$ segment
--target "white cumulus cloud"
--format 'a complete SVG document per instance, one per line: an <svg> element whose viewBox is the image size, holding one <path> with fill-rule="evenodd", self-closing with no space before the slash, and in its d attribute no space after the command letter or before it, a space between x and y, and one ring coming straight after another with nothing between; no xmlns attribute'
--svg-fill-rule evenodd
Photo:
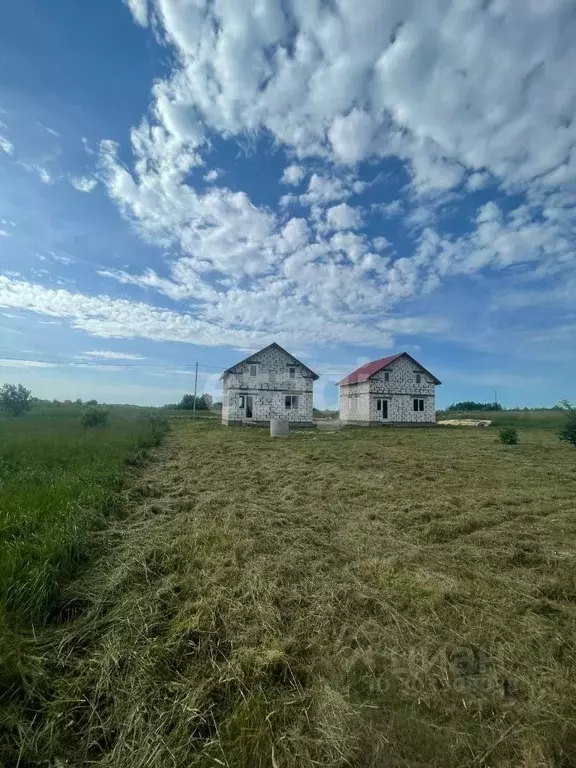
<svg viewBox="0 0 576 768"><path fill-rule="evenodd" d="M208 129L233 136L262 129L302 157L317 155L352 164L372 156L399 156L412 165L415 184L425 190L444 189L459 183L464 169L485 168L509 185L559 172L560 165L569 179L576 175L574 83L566 74L576 69L576 49L572 43L576 25L569 1L472 3L442 2L417 5L399 0L340 1L336 4L274 0L246 5L223 2L168 0L126 0L138 24L146 24L151 13L156 19L162 35L179 53L179 63L173 74L154 86L154 115L173 138L185 142L193 125L197 143Z"/></svg>
<svg viewBox="0 0 576 768"><path fill-rule="evenodd" d="M571 0L413 3L402 0L338 0L333 3L272 0L247 4L206 0L126 0L138 25L150 25L157 36L177 54L171 71L152 85L150 110L129 133L134 163L125 166L114 143L103 142L99 156L108 195L145 240L171 251L165 265L138 274L127 270L106 270L106 277L187 304L185 336L190 322L204 323L193 332L230 338L243 330L247 347L263 328L294 341L323 339L366 342L417 324L390 326L390 315L405 300L431 293L449 276L472 274L486 269L526 271L525 277L567 275L572 268L576 170L576 81L568 74L576 70L575 23ZM247 193L218 185L213 170L203 174L209 190L197 191L189 178L204 170L213 135L240 142L265 137L290 158L280 180L285 185L307 185L281 198L278 211L254 203ZM527 199L500 206L490 203L467 217L468 233L449 235L438 222L440 211L458 205L458 198L491 186ZM398 169L393 192L404 197L354 208L353 197L369 189L363 170L389 158ZM399 255L380 230L353 231L372 221L390 228L403 227L417 244ZM157 332L158 310L148 307L146 316ZM98 324L75 314L73 323Z"/></svg>
<svg viewBox="0 0 576 768"><path fill-rule="evenodd" d="M490 182L490 175L486 173L482 172L475 172L470 175L467 180L466 185L469 191L475 191L483 188L487 186Z"/></svg>
<svg viewBox="0 0 576 768"><path fill-rule="evenodd" d="M78 177L70 176L70 182L74 188L81 192L88 193L94 190L98 183L98 182L95 178L83 176Z"/></svg>
<svg viewBox="0 0 576 768"><path fill-rule="evenodd" d="M314 173L310 179L307 191L298 198L302 205L312 205L325 204L337 200L348 198L352 193L351 189L338 177L327 177Z"/></svg>
<svg viewBox="0 0 576 768"><path fill-rule="evenodd" d="M293 164L285 168L281 179L281 183L292 185L296 185L300 183L305 176L305 171L303 167L299 165Z"/></svg>
<svg viewBox="0 0 576 768"><path fill-rule="evenodd" d="M361 213L358 209L351 206L346 203L342 203L328 209L326 214L327 222L331 228L337 230L354 229L360 227L363 222Z"/></svg>
<svg viewBox="0 0 576 768"><path fill-rule="evenodd" d="M125 0L126 4L130 10L137 24L145 28L148 24L148 0Z"/></svg>
<svg viewBox="0 0 576 768"><path fill-rule="evenodd" d="M203 179L207 182L211 183L215 181L223 175L223 171L219 169L212 169L204 175Z"/></svg>
<svg viewBox="0 0 576 768"><path fill-rule="evenodd" d="M14 145L4 136L0 135L0 152L3 152L7 154L13 154L14 149Z"/></svg>

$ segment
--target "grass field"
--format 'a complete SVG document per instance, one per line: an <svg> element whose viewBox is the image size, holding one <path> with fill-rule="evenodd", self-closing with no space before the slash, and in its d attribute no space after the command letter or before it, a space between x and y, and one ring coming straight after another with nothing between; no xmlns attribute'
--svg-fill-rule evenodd
<svg viewBox="0 0 576 768"><path fill-rule="evenodd" d="M12 710L6 703L15 687L20 697L30 659L23 650L28 632L39 632L55 607L60 588L88 557L93 545L91 534L105 526L107 518L121 508L120 494L128 467L141 465L146 451L157 444L165 429L163 423L128 409L114 408L108 427L100 429L84 429L80 423L82 409L76 406L40 407L21 418L0 417L0 714L8 714Z"/></svg>
<svg viewBox="0 0 576 768"><path fill-rule="evenodd" d="M11 705L28 724L7 730L3 743L6 765L97 765L109 768L182 768L192 766L299 768L327 766L566 768L576 765L576 452L547 429L521 429L519 446L500 446L495 429L301 431L287 439L271 440L264 429L223 429L215 422L181 422L133 487L129 512L102 532L102 557L71 582L59 600L67 606L63 621L28 639L25 691L12 692Z"/></svg>
<svg viewBox="0 0 576 768"><path fill-rule="evenodd" d="M22 418L0 417L0 545L2 556L0 563L0 612L6 609L28 621L41 623L61 580L81 557L88 533L117 502L116 496L127 461L137 462L137 453L156 444L159 436L158 422L121 409L114 409L109 426L103 429L84 429L80 423L81 407L42 408Z"/></svg>

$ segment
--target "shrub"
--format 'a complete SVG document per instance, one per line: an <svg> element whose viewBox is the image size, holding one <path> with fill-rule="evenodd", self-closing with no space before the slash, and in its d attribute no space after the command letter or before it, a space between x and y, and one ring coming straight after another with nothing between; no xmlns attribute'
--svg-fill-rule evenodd
<svg viewBox="0 0 576 768"><path fill-rule="evenodd" d="M147 414L140 419L148 426L148 427L146 440L141 442L141 445L146 448L156 446L160 444L165 434L169 428L169 421L163 416Z"/></svg>
<svg viewBox="0 0 576 768"><path fill-rule="evenodd" d="M16 385L6 384L0 388L0 409L12 416L21 416L32 408L33 402L31 395L31 391L27 389L21 384Z"/></svg>
<svg viewBox="0 0 576 768"><path fill-rule="evenodd" d="M109 416L109 412L103 408L95 407L91 407L82 413L81 421L82 425L87 428L90 427L102 427L107 424Z"/></svg>
<svg viewBox="0 0 576 768"><path fill-rule="evenodd" d="M566 441L573 446L576 447L576 406L567 401L563 401L559 407L565 414L567 418L564 426L559 435L560 440Z"/></svg>
<svg viewBox="0 0 576 768"><path fill-rule="evenodd" d="M516 445L518 442L518 437L517 430L513 427L502 429L499 433L499 438L501 443L505 445Z"/></svg>

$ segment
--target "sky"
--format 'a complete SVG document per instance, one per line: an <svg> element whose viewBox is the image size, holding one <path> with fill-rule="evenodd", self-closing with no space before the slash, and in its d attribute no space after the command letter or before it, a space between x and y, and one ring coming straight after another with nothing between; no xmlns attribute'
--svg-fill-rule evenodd
<svg viewBox="0 0 576 768"><path fill-rule="evenodd" d="M248 4L232 0L21 0L0 10L0 382L23 382L36 396L161 405L193 390L195 363L199 363L198 391L218 395L221 370L275 340L321 375L315 390L316 406L337 407L337 380L367 361L406 350L439 378L437 405L472 399L520 406L547 405L574 396L576 371L576 45L576 12L573 0L252 0Z"/></svg>

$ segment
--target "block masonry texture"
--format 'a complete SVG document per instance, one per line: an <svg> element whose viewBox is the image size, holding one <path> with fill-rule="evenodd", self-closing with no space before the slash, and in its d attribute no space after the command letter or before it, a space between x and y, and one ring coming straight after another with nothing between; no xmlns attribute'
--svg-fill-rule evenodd
<svg viewBox="0 0 576 768"><path fill-rule="evenodd" d="M279 419L300 424L312 423L313 395L313 376L298 360L277 346L270 346L253 355L224 374L222 420L223 424L242 423L248 420L268 422L272 419ZM252 418L247 417L246 398L252 397ZM294 407L286 408L286 396L296 397L291 402ZM293 378L289 376L291 367L295 369ZM251 370L253 365L257 366L255 376ZM242 407L240 396L244 396L244 406Z"/></svg>
<svg viewBox="0 0 576 768"><path fill-rule="evenodd" d="M397 358L384 369L373 376L366 382L340 386L340 418L343 422L388 423L435 423L435 385L430 375L406 355ZM387 400L387 418L383 417L384 410L377 410L377 399ZM424 411L414 411L414 399L424 400ZM420 384L416 380L416 375L420 375ZM387 371L389 381L385 380Z"/></svg>

